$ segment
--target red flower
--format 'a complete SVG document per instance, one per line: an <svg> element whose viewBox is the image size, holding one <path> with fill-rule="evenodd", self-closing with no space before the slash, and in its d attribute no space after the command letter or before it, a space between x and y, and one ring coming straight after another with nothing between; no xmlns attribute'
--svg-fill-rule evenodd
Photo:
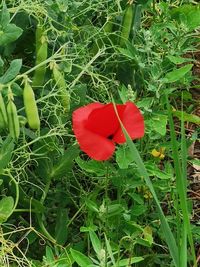
<svg viewBox="0 0 200 267"><path fill-rule="evenodd" d="M115 148L115 143L121 144L127 142L121 128L119 121L115 112L113 103L106 104L102 104L97 102L98 103L92 103L78 109L73 112L73 129L78 142L82 151L89 155L92 159L99 160L106 160L110 158L114 152ZM127 102L126 104L116 104L117 111L121 120L131 139L141 138L144 134L144 120L141 114L139 109L131 102Z"/></svg>

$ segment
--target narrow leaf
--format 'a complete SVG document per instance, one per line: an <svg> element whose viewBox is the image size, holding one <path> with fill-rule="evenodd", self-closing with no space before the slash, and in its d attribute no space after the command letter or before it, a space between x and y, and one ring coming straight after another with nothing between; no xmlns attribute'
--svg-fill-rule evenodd
<svg viewBox="0 0 200 267"><path fill-rule="evenodd" d="M188 64L180 68L174 70L166 74L165 79L166 79L166 83L172 83L177 81L184 77L192 68L193 66L193 64Z"/></svg>

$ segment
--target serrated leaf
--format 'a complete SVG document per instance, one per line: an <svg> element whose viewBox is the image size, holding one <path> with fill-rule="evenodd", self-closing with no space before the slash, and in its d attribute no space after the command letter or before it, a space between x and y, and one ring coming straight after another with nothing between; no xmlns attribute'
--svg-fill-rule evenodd
<svg viewBox="0 0 200 267"><path fill-rule="evenodd" d="M129 167L130 163L134 162L133 161L129 148L125 146L120 146L116 152L116 161L120 169L127 169Z"/></svg>
<svg viewBox="0 0 200 267"><path fill-rule="evenodd" d="M164 77L165 83L172 83L177 81L184 77L192 68L193 66L193 64L188 64L180 68L174 70L166 74L165 79Z"/></svg>
<svg viewBox="0 0 200 267"><path fill-rule="evenodd" d="M4 198L0 200L0 223L2 223L6 221L11 214L12 212L12 210L14 206L14 201L12 197L10 196L8 197L4 197Z"/></svg>
<svg viewBox="0 0 200 267"><path fill-rule="evenodd" d="M7 83L16 77L19 73L22 66L22 59L16 59L12 61L9 67L6 72L5 72L3 76L0 77L0 82L1 84L5 84Z"/></svg>
<svg viewBox="0 0 200 267"><path fill-rule="evenodd" d="M93 265L92 261L86 256L80 252L71 248L70 251L73 258L79 266L83 267L87 267L91 265Z"/></svg>
<svg viewBox="0 0 200 267"><path fill-rule="evenodd" d="M167 122L168 117L165 115L161 114L158 114L154 115L150 121L151 125L151 126L155 132L157 132L163 136L166 134L166 130Z"/></svg>

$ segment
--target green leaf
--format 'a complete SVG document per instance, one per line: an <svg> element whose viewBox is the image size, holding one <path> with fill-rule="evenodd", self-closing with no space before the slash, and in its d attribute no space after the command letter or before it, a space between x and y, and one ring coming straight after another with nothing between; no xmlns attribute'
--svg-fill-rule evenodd
<svg viewBox="0 0 200 267"><path fill-rule="evenodd" d="M135 145L132 141L126 130L123 125L118 115L116 107L114 105L115 111L119 120L128 145L130 149L133 159L137 165L138 169L138 171L143 178L151 193L155 201L160 219L161 223L162 231L165 237L165 239L168 245L169 250L174 262L174 266L178 267L179 266L179 253L175 238L171 230L167 220L164 214L160 204L159 200L155 191L153 185L146 169L143 161Z"/></svg>
<svg viewBox="0 0 200 267"><path fill-rule="evenodd" d="M156 132L163 136L166 134L167 118L167 116L162 114L155 114L157 115L153 115L150 121L150 127Z"/></svg>
<svg viewBox="0 0 200 267"><path fill-rule="evenodd" d="M46 246L46 263L51 265L54 261L55 262L54 254L53 253L52 249L48 246Z"/></svg>
<svg viewBox="0 0 200 267"><path fill-rule="evenodd" d="M144 205L144 201L140 195L136 193L132 193L134 192L127 194L136 202L141 205Z"/></svg>
<svg viewBox="0 0 200 267"><path fill-rule="evenodd" d="M102 247L101 243L98 237L94 231L89 231L89 234L90 238L93 248L97 255L101 255L100 254Z"/></svg>
<svg viewBox="0 0 200 267"><path fill-rule="evenodd" d="M97 205L96 202L93 201L89 199L86 199L85 202L86 206L92 211L99 213L99 210Z"/></svg>
<svg viewBox="0 0 200 267"><path fill-rule="evenodd" d="M65 209L59 208L57 212L57 217L55 231L55 238L58 244L60 245L64 245L66 243L68 235L68 231L67 224L69 220L68 213L68 209Z"/></svg>
<svg viewBox="0 0 200 267"><path fill-rule="evenodd" d="M1 11L0 12L0 30L1 28L4 29L9 23L10 19L10 15L6 6L4 2L3 4L3 7Z"/></svg>
<svg viewBox="0 0 200 267"><path fill-rule="evenodd" d="M79 146L74 145L74 146L69 147L65 152L60 158L57 162L58 163L54 166L53 167L50 174L50 177L55 178L59 178L67 174L68 171L70 171L73 164L74 159L78 156L80 151L78 147Z"/></svg>
<svg viewBox="0 0 200 267"><path fill-rule="evenodd" d="M165 82L168 83L172 83L177 81L184 77L192 68L193 66L193 64L188 64L180 68L174 70L166 74L165 78Z"/></svg>
<svg viewBox="0 0 200 267"><path fill-rule="evenodd" d="M10 66L4 74L4 75L0 77L0 82L1 84L5 84L7 83L16 77L19 73L22 66L22 59L16 59L11 62Z"/></svg>
<svg viewBox="0 0 200 267"><path fill-rule="evenodd" d="M130 163L134 162L133 161L132 156L130 152L130 149L126 146L121 146L117 149L116 154L116 161L120 169L127 169L129 167Z"/></svg>
<svg viewBox="0 0 200 267"><path fill-rule="evenodd" d="M144 239L148 241L150 246L153 244L152 228L150 226L146 226L143 231Z"/></svg>
<svg viewBox="0 0 200 267"><path fill-rule="evenodd" d="M189 4L185 4L187 5L183 5L177 8L172 9L171 12L171 17L180 23L184 24L187 28L191 31L199 27L200 27L200 6L199 4L195 5Z"/></svg>
<svg viewBox="0 0 200 267"><path fill-rule="evenodd" d="M142 257L134 257L127 259L123 259L118 262L118 266L121 267L125 266L126 267L131 265L129 264L132 264L140 262L144 260L144 258Z"/></svg>
<svg viewBox="0 0 200 267"><path fill-rule="evenodd" d="M18 39L21 35L23 31L22 29L18 27L14 24L8 24L5 29L1 30L0 33L0 46L4 46L8 45L8 44L13 42Z"/></svg>
<svg viewBox="0 0 200 267"><path fill-rule="evenodd" d="M80 168L89 173L94 173L98 176L103 176L107 173L107 169L104 163L99 161L91 160L86 161L82 160L79 156L78 158L75 159L77 160L75 160L77 164L78 164Z"/></svg>
<svg viewBox="0 0 200 267"><path fill-rule="evenodd" d="M172 112L173 116L174 116L180 119L181 119L183 115L183 120L189 122L194 123L198 125L200 125L200 117L196 115L187 113L186 112L178 111L174 111Z"/></svg>
<svg viewBox="0 0 200 267"><path fill-rule="evenodd" d="M14 147L14 141L12 137L8 136L5 141L4 141L0 150L0 173L2 173L3 169L6 168L10 161L12 156L12 154Z"/></svg>
<svg viewBox="0 0 200 267"><path fill-rule="evenodd" d="M111 204L113 205L108 205L107 208L107 216L110 217L115 216L122 213L124 210L123 206L120 204Z"/></svg>
<svg viewBox="0 0 200 267"><path fill-rule="evenodd" d="M149 176L154 176L159 178L162 179L170 180L172 178L171 173L167 173L163 170L160 170L155 164L151 163L147 163L146 165L145 163L145 166L148 172Z"/></svg>
<svg viewBox="0 0 200 267"><path fill-rule="evenodd" d="M6 221L11 214L14 206L14 201L12 197L10 196L8 197L4 197L4 198L0 200L0 223L2 223Z"/></svg>
<svg viewBox="0 0 200 267"><path fill-rule="evenodd" d="M88 266L93 265L92 261L86 256L80 252L71 248L70 251L73 258L79 266L84 267L90 267Z"/></svg>
<svg viewBox="0 0 200 267"><path fill-rule="evenodd" d="M132 54L131 51L130 51L127 49L122 48L118 48L119 52L124 56L130 59L135 60L135 55Z"/></svg>
<svg viewBox="0 0 200 267"><path fill-rule="evenodd" d="M177 56L168 55L167 58L173 63L177 65L178 64L182 64L186 62L190 62L194 60L190 58L185 58Z"/></svg>
<svg viewBox="0 0 200 267"><path fill-rule="evenodd" d="M116 266L116 264L112 249L109 241L107 238L106 234L104 234L105 241L106 245L106 249L110 258L112 262L113 266Z"/></svg>

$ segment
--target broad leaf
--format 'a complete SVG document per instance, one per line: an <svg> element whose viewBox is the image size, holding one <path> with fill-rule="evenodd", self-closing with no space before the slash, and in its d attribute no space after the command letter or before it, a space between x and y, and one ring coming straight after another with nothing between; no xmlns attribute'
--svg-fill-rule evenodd
<svg viewBox="0 0 200 267"><path fill-rule="evenodd" d="M12 210L14 206L14 201L12 197L10 196L8 197L4 197L4 198L0 200L0 223L2 223L6 221L11 214L12 212Z"/></svg>
<svg viewBox="0 0 200 267"><path fill-rule="evenodd" d="M198 3L197 5L187 4L188 5L183 5L177 8L172 9L171 12L171 17L180 23L183 24L191 31L199 27L200 27L200 6Z"/></svg>
<svg viewBox="0 0 200 267"><path fill-rule="evenodd" d="M0 82L1 84L5 84L7 83L16 77L19 73L22 66L22 59L16 59L11 62L10 66L4 74L4 75L0 77Z"/></svg>
<svg viewBox="0 0 200 267"><path fill-rule="evenodd" d="M0 33L0 46L4 46L8 45L8 44L13 42L18 39L21 35L23 31L22 29L18 27L14 24L8 24L5 29L1 30Z"/></svg>

